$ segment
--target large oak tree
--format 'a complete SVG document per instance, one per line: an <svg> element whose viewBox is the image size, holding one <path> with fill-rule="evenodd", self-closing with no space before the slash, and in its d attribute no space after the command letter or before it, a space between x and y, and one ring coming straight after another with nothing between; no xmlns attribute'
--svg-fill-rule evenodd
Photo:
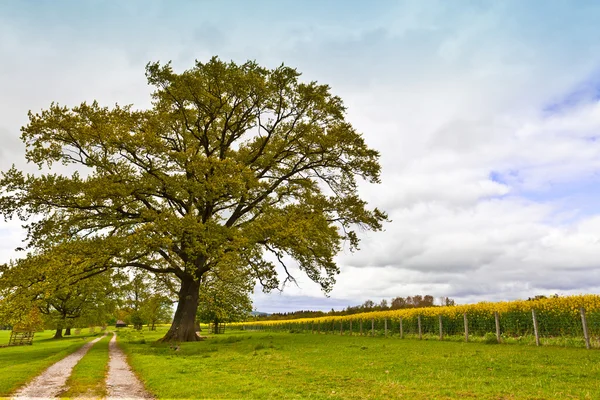
<svg viewBox="0 0 600 400"><path fill-rule="evenodd" d="M37 114L29 113L29 124L21 129L28 161L38 164L42 173L27 175L14 167L1 175L0 211L9 218L17 214L25 220L37 219L27 224L29 247L49 249L57 245L83 255L78 273L81 278L114 268L135 267L155 273L175 275L180 285L174 322L163 340L196 341L194 325L201 279L208 271L239 271L261 281L267 290L278 286L277 265L292 279L287 262L291 260L326 292L331 289L339 269L333 259L345 241L351 250L358 247L357 227L378 231L387 215L376 209L369 209L357 193L357 177L372 183L379 183L378 152L368 147L360 134L346 121L343 100L331 94L328 85L300 82L300 72L285 66L267 70L253 62L238 64L214 59L177 74L169 64L150 63L145 70L149 84L154 86L152 109L139 110L131 106L102 107L95 102L70 108L54 104ZM51 168L59 162L79 171L62 175Z"/></svg>

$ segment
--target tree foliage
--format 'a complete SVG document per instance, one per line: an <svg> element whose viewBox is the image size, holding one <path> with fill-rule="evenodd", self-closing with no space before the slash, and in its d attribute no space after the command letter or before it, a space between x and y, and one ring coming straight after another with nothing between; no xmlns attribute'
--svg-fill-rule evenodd
<svg viewBox="0 0 600 400"><path fill-rule="evenodd" d="M130 106L101 107L96 101L69 108L54 103L39 113L29 113L29 123L21 130L28 160L43 169L39 174L25 174L14 167L2 174L0 181L0 210L8 219L16 215L25 220L30 247L72 252L82 256L70 271L81 278L117 268L131 267L175 276L181 284L174 324L164 340L196 340L193 324L196 312L201 278L212 271L230 269L259 280L267 291L278 286L277 264L286 271L285 280L293 279L284 256L294 259L300 269L329 292L339 271L334 259L344 240L355 250L359 244L356 228L379 230L386 217L379 209L370 209L357 193L357 177L372 183L379 183L378 152L368 147L362 137L345 118L345 108L340 98L331 94L329 86L299 81L300 72L285 66L268 70L251 61L240 65L215 58L177 74L169 64L149 63L146 69L147 80L154 88L152 109L140 110ZM70 174L54 172L56 162L77 170Z"/></svg>
<svg viewBox="0 0 600 400"><path fill-rule="evenodd" d="M45 279L48 273L67 270L74 257L64 254L59 259L45 253L29 254L29 256L0 267L0 296L1 300L0 315L3 319L11 321L15 324L24 324L20 320L22 316L41 314L45 326L56 330L55 338L62 337L62 329L75 326L104 324L114 310L117 302L119 277L114 274L107 274L96 276L83 280L64 281L53 279Z"/></svg>
<svg viewBox="0 0 600 400"><path fill-rule="evenodd" d="M252 303L250 296L253 289L254 283L249 274L242 274L234 273L230 270L220 272L214 271L209 272L202 277L202 281L200 289L200 300L197 315L197 317L200 322L217 324L225 322L234 322L247 320L252 310Z"/></svg>
<svg viewBox="0 0 600 400"><path fill-rule="evenodd" d="M120 309L119 318L132 324L137 329L141 329L142 325L147 324L151 330L155 329L156 324L161 323L170 322L172 315L172 305L173 301L168 297L169 289L165 284L163 280L156 279L148 273L144 271L139 271L134 274L126 285L124 285L122 293L123 301Z"/></svg>

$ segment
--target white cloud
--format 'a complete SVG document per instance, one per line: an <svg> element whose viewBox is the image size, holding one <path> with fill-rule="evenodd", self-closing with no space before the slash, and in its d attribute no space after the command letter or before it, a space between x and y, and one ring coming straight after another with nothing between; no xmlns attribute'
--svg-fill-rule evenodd
<svg viewBox="0 0 600 400"><path fill-rule="evenodd" d="M156 5L136 19L137 7L129 7L120 18L97 17L112 23L110 33L104 38L97 36L98 20L87 26L49 26L36 30L27 16L0 22L0 114L0 169L16 162L23 168L23 149L17 138L28 109L39 110L55 99L67 105L96 98L104 104L121 103L150 104L143 69L147 61L173 59L177 68L187 68L194 58L205 59L214 53L241 61L252 58L273 67L284 61L305 73L305 78L327 83L347 102L349 119L381 153L383 184L377 187L362 185L361 192L371 203L387 210L392 220L383 233L365 233L361 252L339 255L342 273L329 301L324 299L317 286L300 277L301 289L291 287L282 295L257 297L257 308L314 307L324 308L419 293L454 296L461 301L526 297L539 293L599 291L600 227L598 208L583 207L574 193L555 193L561 185L585 180L584 191L599 183L600 152L600 103L589 96L577 104L545 110L585 82L600 68L598 8L550 4L543 11L520 2L506 2L457 10L445 2L429 3L415 1L354 13L341 2L344 14L323 6L319 13L298 11L275 18L273 8L264 6L258 11L236 9L227 22L225 10L208 9L201 17L193 6L184 6L185 15L175 16L167 8ZM13 225L0 224L0 262L6 261L20 231Z"/></svg>
<svg viewBox="0 0 600 400"><path fill-rule="evenodd" d="M26 235L20 228L21 224L18 219L5 222L0 218L0 264L4 264L17 257L19 253L14 252L17 247L24 247L23 241Z"/></svg>

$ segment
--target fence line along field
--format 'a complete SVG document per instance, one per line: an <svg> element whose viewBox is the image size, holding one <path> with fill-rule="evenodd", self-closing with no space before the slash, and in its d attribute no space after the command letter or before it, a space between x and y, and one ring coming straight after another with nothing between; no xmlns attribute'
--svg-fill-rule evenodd
<svg viewBox="0 0 600 400"><path fill-rule="evenodd" d="M248 322L236 326L246 330L289 330L318 333L357 334L362 335L449 339L487 341L569 345L573 346L600 347L600 295L580 295L578 296L556 297L522 301L499 302L495 303L489 302L467 305L403 309L371 312L340 316L330 316L289 320L273 320Z"/></svg>

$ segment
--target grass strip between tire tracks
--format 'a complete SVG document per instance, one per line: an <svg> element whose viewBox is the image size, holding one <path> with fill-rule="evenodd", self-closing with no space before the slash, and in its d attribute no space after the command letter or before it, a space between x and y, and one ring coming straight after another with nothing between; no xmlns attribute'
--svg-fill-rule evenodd
<svg viewBox="0 0 600 400"><path fill-rule="evenodd" d="M112 335L107 335L92 347L73 369L72 373L67 382L67 390L61 394L61 398L73 398L77 397L96 398L102 398L106 396L106 376L108 369L109 352L108 347L109 342Z"/></svg>

